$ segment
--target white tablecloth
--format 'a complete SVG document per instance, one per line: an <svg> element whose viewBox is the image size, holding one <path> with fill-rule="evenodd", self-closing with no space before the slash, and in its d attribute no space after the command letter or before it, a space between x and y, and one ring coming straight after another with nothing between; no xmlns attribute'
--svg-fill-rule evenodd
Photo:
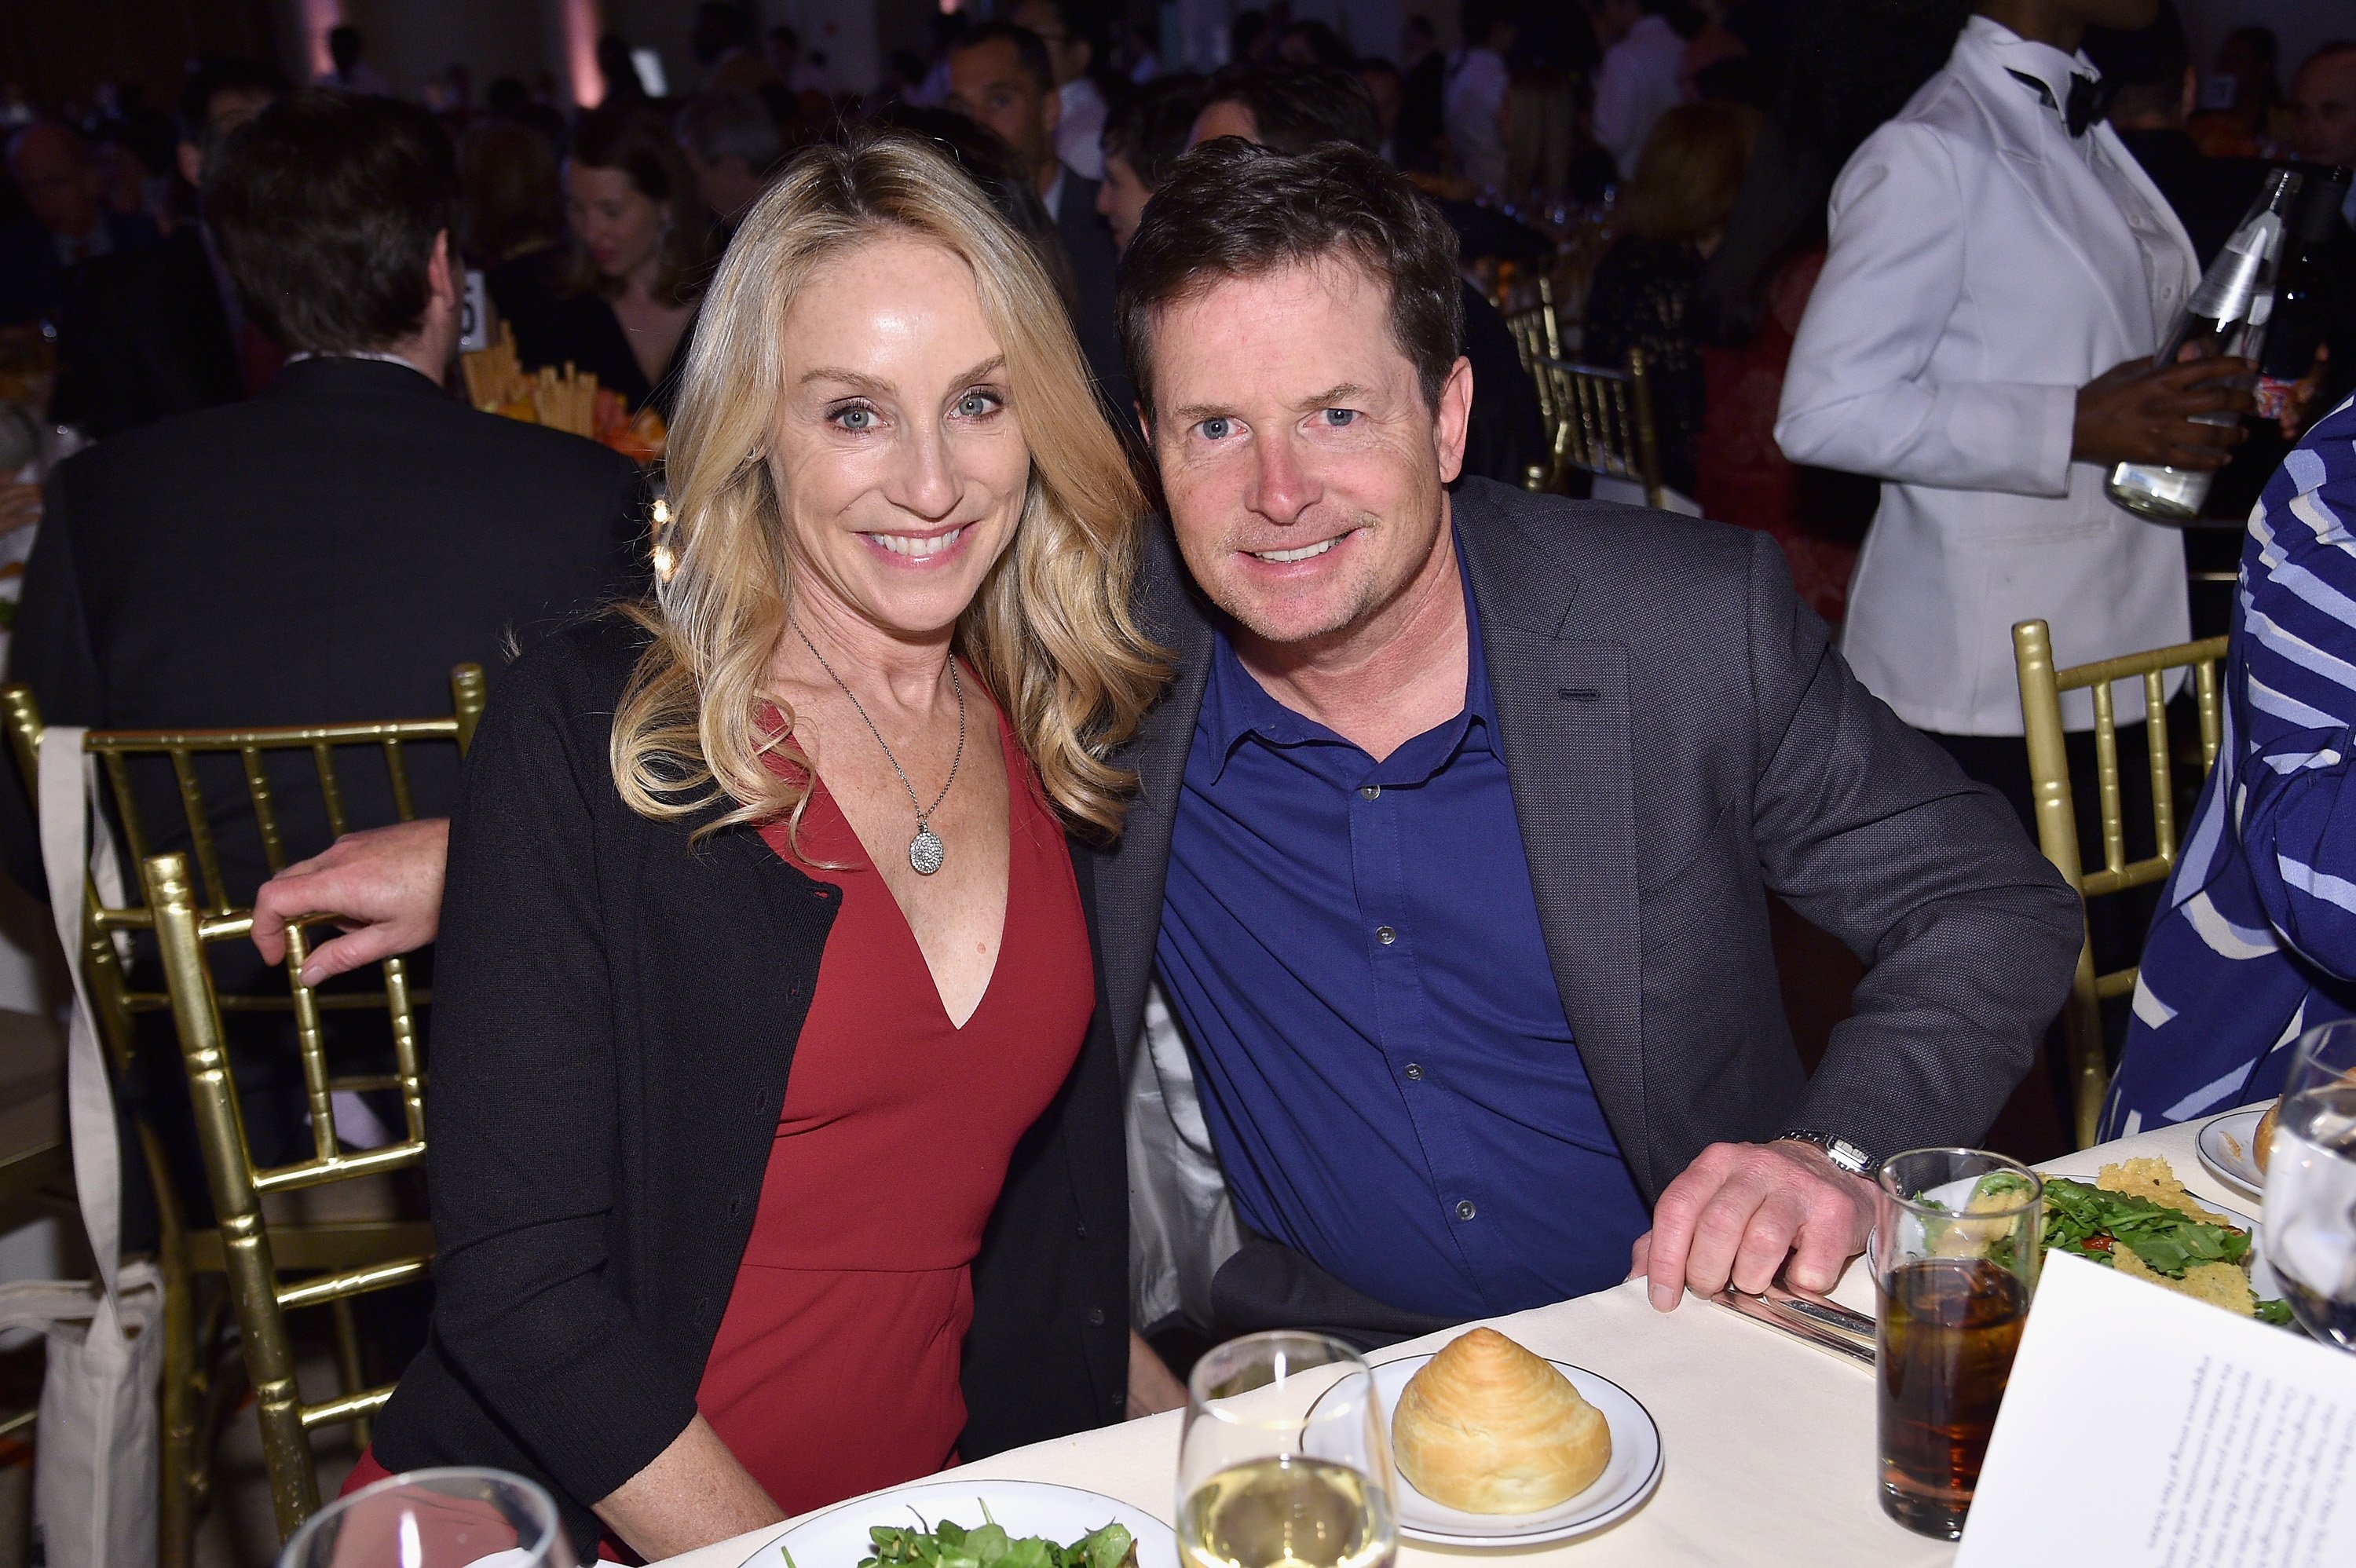
<svg viewBox="0 0 2356 1568"><path fill-rule="evenodd" d="M1580 1540L1510 1552L1513 1568L1661 1568L1673 1564L1818 1568L1824 1563L1947 1564L1954 1548L1910 1533L1887 1519L1876 1499L1874 1393L1870 1371L1691 1296L1666 1316L1652 1310L1638 1283L1611 1290L1494 1320L1495 1327L1539 1354L1591 1369L1623 1385L1650 1409L1662 1432L1665 1471L1657 1493L1636 1513L1609 1530ZM1172 1517L1180 1413L1171 1413L995 1456L948 1473L946 1477L1054 1481L1113 1496L1166 1520ZM2216 1183L2199 1163L2190 1124L2053 1160L2046 1169L2089 1178L2101 1164L2133 1156L2164 1155L2193 1194L2246 1214L2255 1206ZM660 1568L735 1568L791 1521L668 1560ZM1493 1556L1402 1543L1402 1568L1472 1568L1470 1559ZM1836 1295L1869 1312L1871 1288L1856 1264ZM1379 1353L1376 1360L1439 1348L1458 1329Z"/></svg>

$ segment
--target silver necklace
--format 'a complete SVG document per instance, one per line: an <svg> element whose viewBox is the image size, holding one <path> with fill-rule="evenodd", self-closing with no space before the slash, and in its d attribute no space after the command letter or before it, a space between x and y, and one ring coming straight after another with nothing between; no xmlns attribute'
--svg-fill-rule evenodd
<svg viewBox="0 0 2356 1568"><path fill-rule="evenodd" d="M960 763L967 732L967 709L954 653L948 659L948 672L958 705L958 740L948 774L940 792L929 808L922 805L913 785L872 720L846 683L833 670L799 625L798 618L789 614L789 623L808 650L850 701L870 731L905 789L916 817L917 829L908 847L909 865L920 875L929 877L938 871L945 859L945 845L929 826L929 819L938 810L953 784Z"/></svg>

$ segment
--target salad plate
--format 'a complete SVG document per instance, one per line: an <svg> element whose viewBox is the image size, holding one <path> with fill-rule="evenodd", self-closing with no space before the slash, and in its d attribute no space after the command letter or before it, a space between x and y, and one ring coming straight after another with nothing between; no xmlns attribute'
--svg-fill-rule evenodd
<svg viewBox="0 0 2356 1568"><path fill-rule="evenodd" d="M1168 1524L1131 1505L1098 1493L1050 1483L977 1479L916 1483L853 1499L809 1518L751 1552L738 1567L852 1568L875 1553L870 1531L880 1526L930 1531L947 1520L969 1531L993 1521L1013 1538L1038 1537L1068 1546L1111 1522L1124 1526L1135 1541L1136 1568L1179 1568L1175 1534Z"/></svg>
<svg viewBox="0 0 2356 1568"><path fill-rule="evenodd" d="M1612 1457L1602 1475L1586 1489L1551 1509L1517 1515L1485 1515L1447 1508L1423 1496L1393 1465L1400 1538L1455 1548L1520 1547L1560 1541L1599 1531L1634 1512L1658 1486L1665 1464L1658 1428L1643 1404L1618 1384L1592 1371L1559 1361L1550 1362L1605 1419L1612 1441ZM1373 1366L1376 1392L1387 1431L1407 1382L1434 1357L1424 1353Z"/></svg>

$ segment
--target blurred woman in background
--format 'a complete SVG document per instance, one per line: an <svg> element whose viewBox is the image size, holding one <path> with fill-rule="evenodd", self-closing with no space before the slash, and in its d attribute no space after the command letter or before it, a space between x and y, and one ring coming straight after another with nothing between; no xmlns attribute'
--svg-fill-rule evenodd
<svg viewBox="0 0 2356 1568"><path fill-rule="evenodd" d="M528 257L545 257L562 246L564 228L556 153L540 130L514 121L487 120L469 129L460 141L458 152L461 195L461 249L470 263L489 271Z"/></svg>
<svg viewBox="0 0 2356 1568"><path fill-rule="evenodd" d="M1700 272L1693 301L1693 331L1703 347L1703 420L1696 456L1696 497L1707 517L1769 532L1783 545L1802 598L1828 621L1840 623L1858 549L1879 498L1874 481L1789 462L1775 443L1773 430L1792 346L1826 254L1827 203L1833 182L1856 148L1945 63L1971 0L1820 0L1794 15L1795 37L1720 242Z"/></svg>
<svg viewBox="0 0 2356 1568"><path fill-rule="evenodd" d="M712 269L711 219L697 198L691 173L666 122L643 107L625 106L593 111L578 124L562 166L562 188L573 245L560 257L528 257L494 271L487 283L498 313L514 328L519 358L527 369L571 364L624 397L633 411L650 402L669 421L694 316Z"/></svg>
<svg viewBox="0 0 2356 1568"><path fill-rule="evenodd" d="M1736 201L1762 118L1755 110L1735 103L1704 102L1678 106L1664 113L1646 141L1625 196L1622 235L1597 267L1587 306L1583 356L1594 364L1622 367L1632 347L1642 351L1647 368L1664 483L1690 497L1696 488L1696 446L1704 419L1704 379L1700 350L1689 321L1692 295L1707 259L1717 250Z"/></svg>

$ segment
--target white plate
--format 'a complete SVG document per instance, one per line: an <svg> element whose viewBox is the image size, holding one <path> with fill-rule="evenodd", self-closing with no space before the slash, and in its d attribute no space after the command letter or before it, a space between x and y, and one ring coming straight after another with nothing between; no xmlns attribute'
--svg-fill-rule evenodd
<svg viewBox="0 0 2356 1568"><path fill-rule="evenodd" d="M1451 1547L1520 1546L1563 1540L1602 1529L1635 1510L1657 1486L1663 1471L1663 1451L1657 1426L1644 1407L1621 1386L1592 1371L1558 1361L1551 1362L1605 1418L1612 1440L1612 1456L1603 1474L1585 1490L1552 1509L1519 1515L1483 1515L1445 1507L1423 1496L1394 1467L1402 1537ZM1406 1383L1433 1357L1426 1353L1374 1366L1375 1386L1387 1430Z"/></svg>
<svg viewBox="0 0 2356 1568"><path fill-rule="evenodd" d="M1041 1536L1067 1545L1111 1521L1125 1525L1135 1538L1139 1568L1179 1568L1175 1535L1167 1524L1132 1506L1099 1494L1055 1484L1014 1480L921 1482L851 1499L808 1520L754 1552L738 1568L784 1568L783 1549L790 1551L797 1568L852 1568L872 1552L870 1528L880 1525L915 1525L919 1518L929 1527L946 1519L969 1528L984 1524L983 1509L1012 1537Z"/></svg>
<svg viewBox="0 0 2356 1568"><path fill-rule="evenodd" d="M2265 1112L2261 1108L2231 1113L2211 1118L2199 1129L2196 1145L2201 1164L2232 1190L2254 1200L2262 1200L2265 1177L2254 1162L2254 1133Z"/></svg>

